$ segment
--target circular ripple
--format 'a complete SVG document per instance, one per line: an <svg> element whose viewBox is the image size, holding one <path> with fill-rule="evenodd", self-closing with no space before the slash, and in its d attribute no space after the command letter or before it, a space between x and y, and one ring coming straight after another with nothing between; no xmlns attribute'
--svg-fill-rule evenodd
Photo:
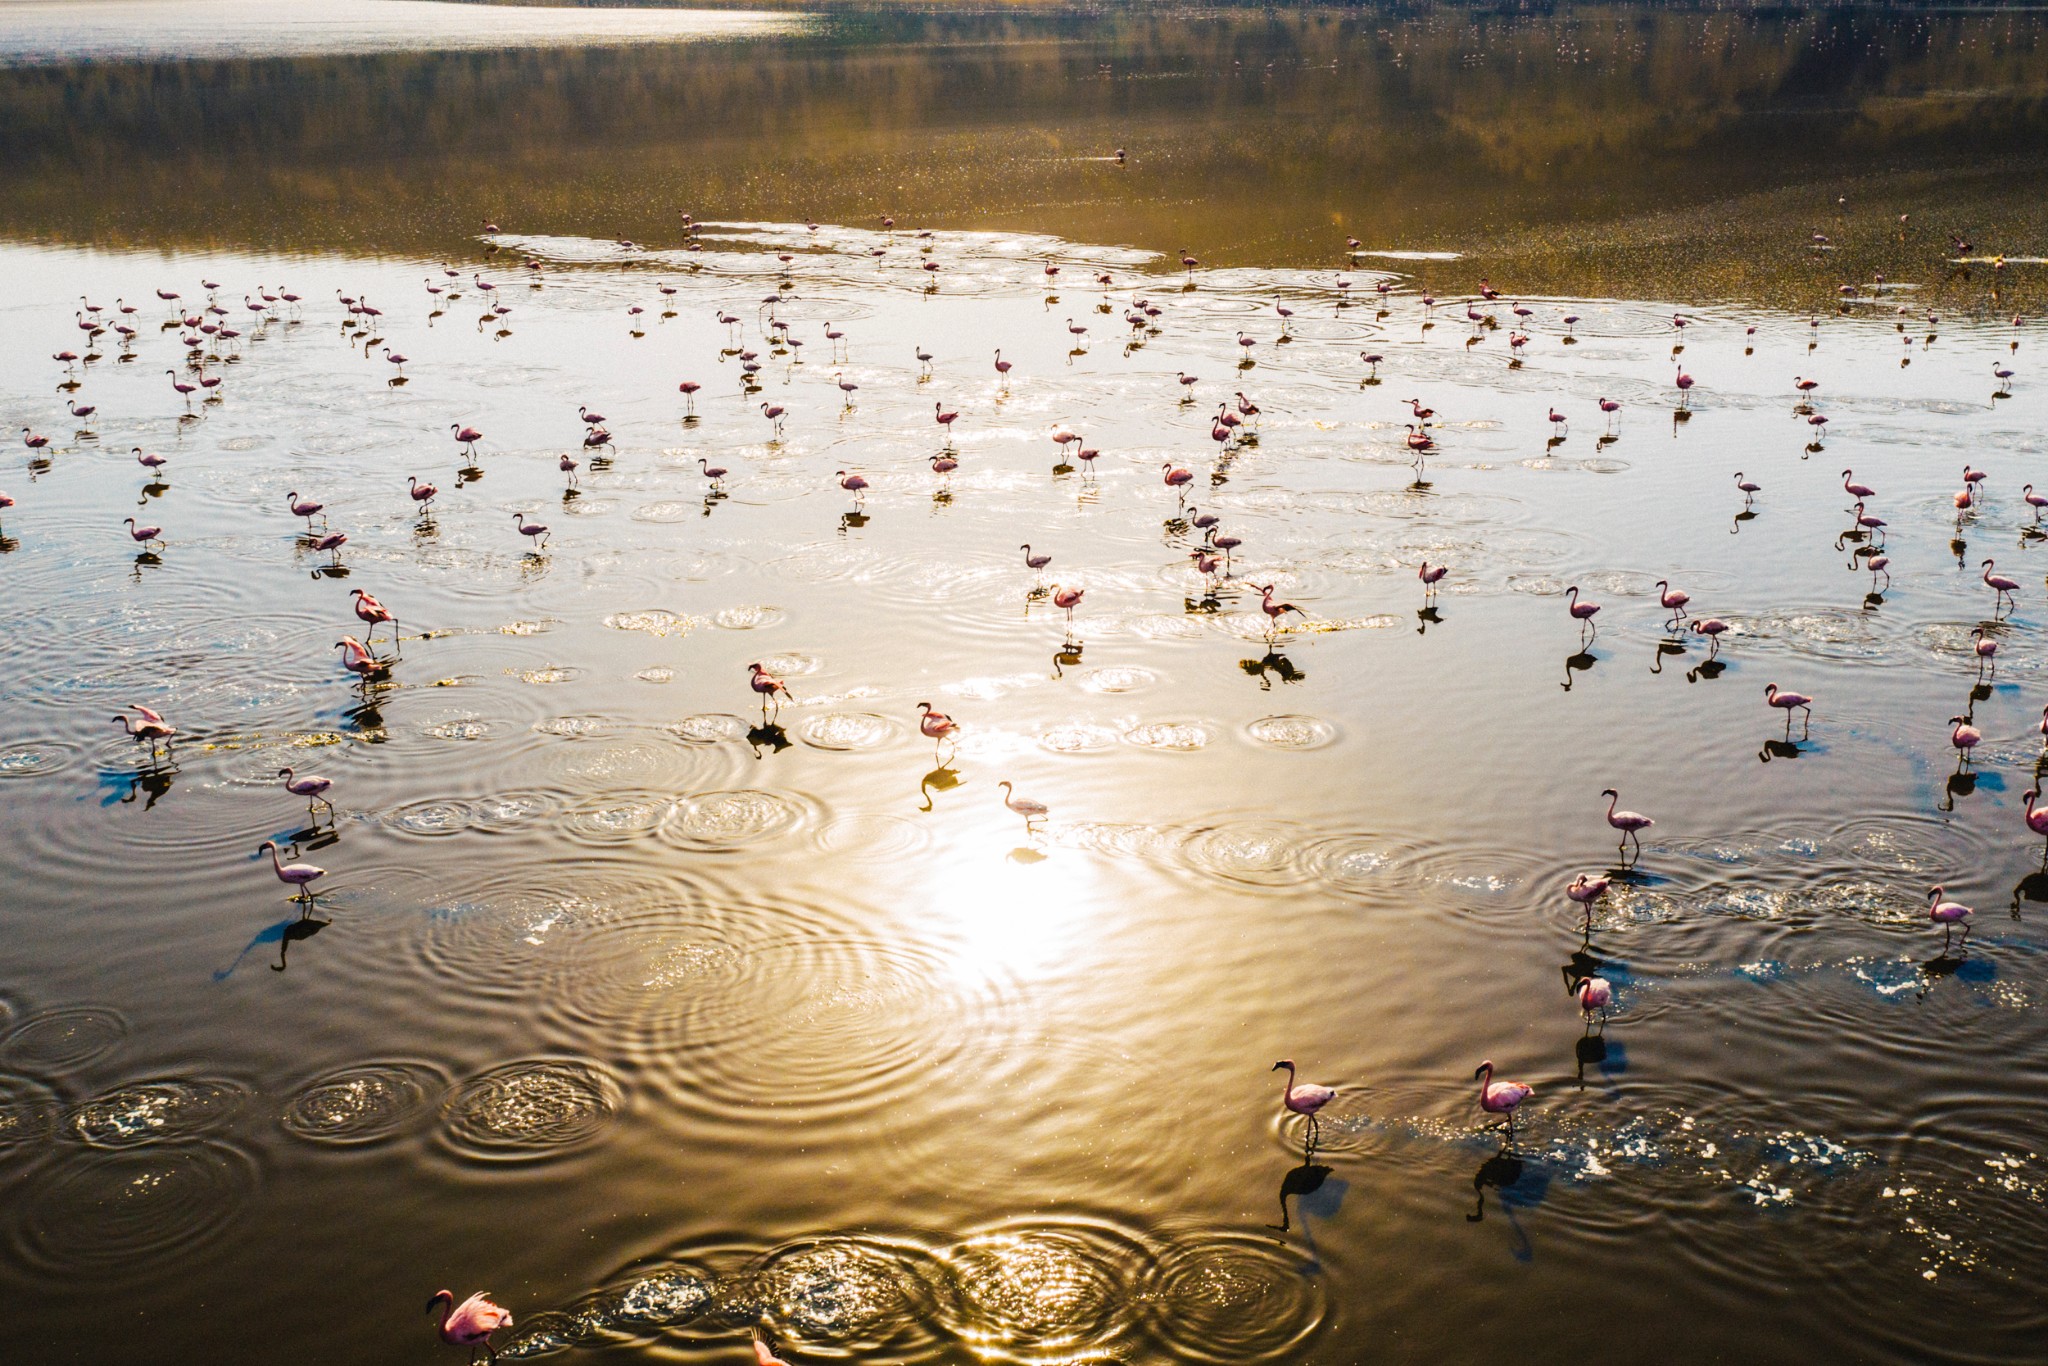
<svg viewBox="0 0 2048 1366"><path fill-rule="evenodd" d="M1198 871L1227 881L1262 886L1285 886L1305 881L1311 876L1302 856L1303 843L1299 830L1279 822L1247 821L1226 823L1194 831L1181 846L1184 863Z"/></svg>
<svg viewBox="0 0 2048 1366"><path fill-rule="evenodd" d="M651 793L615 795L594 799L571 808L564 814L560 825L570 836L583 842L603 845L626 843L653 833L668 819L675 806L674 798Z"/></svg>
<svg viewBox="0 0 2048 1366"><path fill-rule="evenodd" d="M713 744L725 741L745 739L751 726L744 718L729 714L699 714L686 717L668 727L671 732L686 742L694 744Z"/></svg>
<svg viewBox="0 0 2048 1366"><path fill-rule="evenodd" d="M1389 878L1395 874L1405 852L1392 842L1372 836L1360 834L1335 836L1317 842L1304 852L1304 862L1319 879L1346 890L1363 891L1384 888Z"/></svg>
<svg viewBox="0 0 2048 1366"><path fill-rule="evenodd" d="M541 668L520 671L519 676L522 681L530 685L541 686L558 685L574 681L580 672L576 668L567 666L546 666Z"/></svg>
<svg viewBox="0 0 2048 1366"><path fill-rule="evenodd" d="M544 792L514 793L474 799L429 799L402 806L382 818L388 826L403 833L426 837L438 837L464 833L499 833L522 827L548 814L556 806L555 799Z"/></svg>
<svg viewBox="0 0 2048 1366"><path fill-rule="evenodd" d="M929 846L929 826L900 816L881 813L853 813L832 819L821 825L814 836L816 845L826 852L873 860L893 860L920 853Z"/></svg>
<svg viewBox="0 0 2048 1366"><path fill-rule="evenodd" d="M760 844L789 834L808 822L811 813L800 797L750 788L699 794L677 802L662 831L672 840L690 849L713 851Z"/></svg>
<svg viewBox="0 0 2048 1366"><path fill-rule="evenodd" d="M956 1334L990 1352L1016 1360L1040 1360L1085 1351L1105 1351L1134 1326L1135 1290L1152 1258L1144 1242L1112 1226L1081 1221L1021 1222L970 1236L940 1255L951 1270L963 1321L953 1326Z"/></svg>
<svg viewBox="0 0 2048 1366"><path fill-rule="evenodd" d="M80 1066L104 1055L121 1041L128 1031L125 1019L116 1012L92 1007L72 1007L41 1012L22 1021L0 1045L0 1060L29 1069L60 1069Z"/></svg>
<svg viewBox="0 0 2048 1366"><path fill-rule="evenodd" d="M748 630L779 624L785 615L781 608L770 605L739 605L723 609L714 614L713 621L719 628L730 630Z"/></svg>
<svg viewBox="0 0 2048 1366"><path fill-rule="evenodd" d="M247 1096L242 1089L226 1082L168 1079L126 1086L83 1103L65 1115L64 1133L94 1147L110 1149L184 1140L202 1135L223 1125L240 1109Z"/></svg>
<svg viewBox="0 0 2048 1366"><path fill-rule="evenodd" d="M346 1146L373 1143L393 1136L425 1110L429 1102L446 1088L445 1078L429 1067L402 1063L373 1063L341 1069L307 1085L287 1102L280 1117L281 1126L295 1137L314 1143Z"/></svg>
<svg viewBox="0 0 2048 1366"><path fill-rule="evenodd" d="M880 749L900 734L895 722L874 713L844 713L827 713L806 718L797 728L798 738L815 748L837 751Z"/></svg>
<svg viewBox="0 0 2048 1366"><path fill-rule="evenodd" d="M55 741L29 741L0 750L0 780L34 778L58 771L76 760L78 752L75 748Z"/></svg>
<svg viewBox="0 0 2048 1366"><path fill-rule="evenodd" d="M1064 754L1094 752L1114 748L1124 737L1112 728L1080 722L1067 722L1053 725L1042 731L1038 738L1039 746L1051 752Z"/></svg>
<svg viewBox="0 0 2048 1366"><path fill-rule="evenodd" d="M1149 1332L1167 1347L1171 1359L1221 1363L1270 1361L1297 1351L1319 1328L1327 1313L1327 1290L1317 1266L1285 1243L1245 1233L1220 1231L1175 1238L1153 1264L1138 1297Z"/></svg>
<svg viewBox="0 0 2048 1366"><path fill-rule="evenodd" d="M684 634L702 624L702 619L659 609L650 609L642 611L610 614L604 618L604 626L618 630L643 632L659 637L675 634Z"/></svg>
<svg viewBox="0 0 2048 1366"><path fill-rule="evenodd" d="M931 1325L937 1316L943 1273L930 1253L917 1246L850 1237L831 1237L784 1247L769 1253L748 1279L753 1293L769 1310L784 1333L815 1353L821 1347L843 1354L854 1353L921 1356L934 1345Z"/></svg>
<svg viewBox="0 0 2048 1366"><path fill-rule="evenodd" d="M1134 666L1111 666L1090 670L1081 676L1082 685L1093 691L1109 694L1118 694L1143 690L1157 683L1157 675L1146 669Z"/></svg>
<svg viewBox="0 0 2048 1366"><path fill-rule="evenodd" d="M552 1157L593 1142L610 1126L623 1102L623 1091L614 1077L597 1063L576 1059L530 1059L503 1065L460 1082L442 1107L445 1138L454 1148L468 1156L500 1161L533 1160Z"/></svg>
<svg viewBox="0 0 2048 1366"><path fill-rule="evenodd" d="M151 1146L115 1153L80 1150L55 1171L43 1173L16 1205L17 1230L13 1239L22 1260L56 1274L118 1270L127 1275L157 1258L188 1257L231 1225L258 1185L257 1167L247 1155L222 1143Z"/></svg>
<svg viewBox="0 0 2048 1366"><path fill-rule="evenodd" d="M1202 724L1189 722L1172 723L1158 722L1137 726L1123 733L1124 742L1137 747L1168 752L1190 752L1202 749L1210 742L1210 730Z"/></svg>
<svg viewBox="0 0 2048 1366"><path fill-rule="evenodd" d="M1273 715L1250 722L1245 728L1246 735L1255 742L1271 748L1296 751L1319 749L1333 742L1337 735L1336 726L1317 717L1302 715Z"/></svg>
<svg viewBox="0 0 2048 1366"><path fill-rule="evenodd" d="M61 1107L56 1095L46 1087L28 1078L0 1074L0 1152L25 1144L40 1144L49 1138L55 1126Z"/></svg>
<svg viewBox="0 0 2048 1366"><path fill-rule="evenodd" d="M671 500L649 503L636 508L631 515L633 520L646 523L669 524L689 521L704 515L704 505L700 502Z"/></svg>

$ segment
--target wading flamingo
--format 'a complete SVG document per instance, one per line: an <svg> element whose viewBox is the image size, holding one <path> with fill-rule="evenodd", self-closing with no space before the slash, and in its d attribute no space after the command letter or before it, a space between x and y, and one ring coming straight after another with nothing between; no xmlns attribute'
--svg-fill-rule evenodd
<svg viewBox="0 0 2048 1366"><path fill-rule="evenodd" d="M1616 789L1611 788L1602 790L1601 795L1609 797L1610 803L1605 817L1610 827L1622 832L1623 840L1618 846L1618 852L1630 841L1634 841L1638 858L1641 851L1639 831L1654 825L1653 819L1639 813L1623 810L1617 811L1618 794Z"/></svg>
<svg viewBox="0 0 2048 1366"><path fill-rule="evenodd" d="M1506 1116L1505 1136L1508 1143L1513 1140L1516 1110L1534 1094L1534 1088L1521 1082L1493 1082L1494 1063L1487 1059L1475 1070L1474 1078L1480 1082L1479 1102L1484 1112Z"/></svg>
<svg viewBox="0 0 2048 1366"><path fill-rule="evenodd" d="M513 1325L511 1313L491 1300L486 1292L477 1292L457 1306L451 1291L442 1289L427 1302L426 1311L431 1313L437 1306L441 1309L441 1320L438 1331L443 1342L470 1348L472 1363L479 1345L486 1351L488 1362L496 1363L496 1350L489 1340L495 1332Z"/></svg>

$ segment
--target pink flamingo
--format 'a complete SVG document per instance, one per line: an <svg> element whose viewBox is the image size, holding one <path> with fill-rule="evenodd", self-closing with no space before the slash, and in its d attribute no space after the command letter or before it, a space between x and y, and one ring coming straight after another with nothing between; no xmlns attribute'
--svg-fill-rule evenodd
<svg viewBox="0 0 2048 1366"><path fill-rule="evenodd" d="M184 398L189 411L190 405L190 396L198 387L177 379L175 370L167 370L166 374L172 377L174 390Z"/></svg>
<svg viewBox="0 0 2048 1366"><path fill-rule="evenodd" d="M1569 612L1572 618L1582 622L1582 643L1586 642L1590 635L1597 635L1597 625L1593 620L1601 610L1601 604L1579 600L1580 589L1575 585L1571 585L1567 590Z"/></svg>
<svg viewBox="0 0 2048 1366"><path fill-rule="evenodd" d="M565 452L558 456L558 468L567 477L569 484L573 486L578 483L576 472L579 467L579 462L572 456ZM592 435L604 435L601 430Z"/></svg>
<svg viewBox="0 0 2048 1366"><path fill-rule="evenodd" d="M1610 803L1605 817L1610 827L1622 832L1623 840L1618 846L1618 851L1623 850L1629 841L1634 841L1638 858L1641 852L1639 832L1654 825L1653 819L1636 812L1616 809L1618 794L1616 789L1610 788L1602 791L1601 795L1609 797Z"/></svg>
<svg viewBox="0 0 2048 1366"><path fill-rule="evenodd" d="M277 776L285 780L284 785L290 793L308 799L308 818L313 819L315 803L326 805L331 819L334 813L332 803L323 795L332 788L332 780L320 775L296 775L293 767L280 768Z"/></svg>
<svg viewBox="0 0 2048 1366"><path fill-rule="evenodd" d="M1194 396L1194 387L1198 382L1198 377L1189 375L1184 372L1177 372L1177 381L1182 387L1183 403L1192 403Z"/></svg>
<svg viewBox="0 0 2048 1366"><path fill-rule="evenodd" d="M949 456L943 455L935 455L930 458L930 466L934 473L946 478L958 468L958 461Z"/></svg>
<svg viewBox="0 0 2048 1366"><path fill-rule="evenodd" d="M1682 366L1678 369L1675 379L1675 383L1681 394L1681 407L1689 406L1689 393L1695 382L1695 378L1683 371Z"/></svg>
<svg viewBox="0 0 2048 1366"><path fill-rule="evenodd" d="M870 483L859 473L849 473L843 469L835 472L840 487L854 495L856 511L864 505L864 497Z"/></svg>
<svg viewBox="0 0 2048 1366"><path fill-rule="evenodd" d="M763 416L771 422L773 432L778 436L782 433L786 410L783 406L762 402L759 406Z"/></svg>
<svg viewBox="0 0 2048 1366"><path fill-rule="evenodd" d="M699 462L702 474L714 488L721 487L722 481L730 471L725 467L715 467L709 466L706 458L700 457Z"/></svg>
<svg viewBox="0 0 2048 1366"><path fill-rule="evenodd" d="M311 520L315 515L323 514L324 504L309 500L302 500L296 491L292 491L288 493L288 506L293 514L305 518L310 532ZM326 520L323 515L322 520L324 525Z"/></svg>
<svg viewBox="0 0 2048 1366"><path fill-rule="evenodd" d="M1845 469L1842 473L1844 482L1843 486L1846 492L1856 499L1869 499L1877 496L1876 490L1864 484L1857 482L1852 482L1853 469Z"/></svg>
<svg viewBox="0 0 2048 1366"><path fill-rule="evenodd" d="M527 538L535 550L545 547L549 534L549 528L545 525L529 521L524 511L512 514L519 533Z"/></svg>
<svg viewBox="0 0 2048 1366"><path fill-rule="evenodd" d="M686 400L686 414L694 413L694 395L701 390L701 384L691 381L683 381L678 386L678 391L684 395Z"/></svg>
<svg viewBox="0 0 2048 1366"><path fill-rule="evenodd" d="M1690 624L1690 628L1693 632L1707 636L1710 641L1710 660L1718 655L1718 643L1721 636L1731 629L1731 624L1718 618L1694 619Z"/></svg>
<svg viewBox="0 0 2048 1366"><path fill-rule="evenodd" d="M1994 608L1995 612L1999 602L2004 599L2016 607L2016 590L2020 586L2017 581L2007 576L1993 574L1994 561L1988 558L1982 562L1983 568L1982 581L1995 589Z"/></svg>
<svg viewBox="0 0 2048 1366"><path fill-rule="evenodd" d="M354 601L354 611L360 620L371 626L373 632L376 624L389 623L393 628L394 648L399 644L397 620L373 594L361 589L351 590L351 597Z"/></svg>
<svg viewBox="0 0 2048 1366"><path fill-rule="evenodd" d="M1752 504L1756 493L1761 491L1761 486L1753 482L1745 480L1743 472L1737 471L1734 476L1738 489L1745 494L1745 506Z"/></svg>
<svg viewBox="0 0 2048 1366"><path fill-rule="evenodd" d="M1359 355L1360 361L1369 367L1369 373L1366 382L1375 384L1379 382L1377 375L1377 366L1384 361L1384 354L1362 351Z"/></svg>
<svg viewBox="0 0 2048 1366"><path fill-rule="evenodd" d="M123 725L127 734L137 741L145 740L149 741L152 762L156 761L159 742L167 755L171 755L176 728L165 721L161 714L139 704L130 704L129 709L137 713L140 719L117 713L112 719L114 723Z"/></svg>
<svg viewBox="0 0 2048 1366"><path fill-rule="evenodd" d="M1517 1108L1534 1094L1534 1088L1521 1082L1493 1082L1494 1063L1487 1059L1475 1070L1474 1079L1480 1081L1479 1101L1483 1112L1506 1115L1506 1140L1512 1142Z"/></svg>
<svg viewBox="0 0 2048 1366"><path fill-rule="evenodd" d="M153 542L161 546L162 528L158 526L138 526L133 518L123 519L133 540L147 549Z"/></svg>
<svg viewBox="0 0 2048 1366"><path fill-rule="evenodd" d="M1448 574L1448 566L1442 563L1432 567L1425 558L1421 563L1417 576L1425 588L1425 604L1434 602L1440 582Z"/></svg>
<svg viewBox="0 0 2048 1366"><path fill-rule="evenodd" d="M1963 517L1973 508L1975 501L1975 495L1971 486L1966 485L1952 496L1953 505L1957 513L1957 526L1960 527Z"/></svg>
<svg viewBox="0 0 2048 1366"><path fill-rule="evenodd" d="M144 452L139 446L131 448L131 453L135 455L137 463L154 474L168 464L167 458L159 454Z"/></svg>
<svg viewBox="0 0 2048 1366"><path fill-rule="evenodd" d="M2029 483L2023 486L2023 498L2026 503L2033 511L2035 523L2040 522L2042 509L2048 507L2048 495L2035 494L2033 485Z"/></svg>
<svg viewBox="0 0 2048 1366"><path fill-rule="evenodd" d="M1977 657L1980 677L1988 665L1995 674L1995 658L1999 647L1998 641L1990 636L1984 627L1980 625L1972 630L1974 641L1974 652Z"/></svg>
<svg viewBox="0 0 2048 1366"><path fill-rule="evenodd" d="M1430 418L1435 416L1435 409L1423 407L1417 398L1411 398L1406 400L1411 406L1412 416L1420 423L1426 422Z"/></svg>
<svg viewBox="0 0 2048 1366"><path fill-rule="evenodd" d="M1803 708L1806 714L1805 725L1810 731L1811 709L1811 697L1791 691L1782 690L1774 683L1768 683L1765 690L1767 705L1784 710L1786 719L1786 735L1788 740L1792 711Z"/></svg>
<svg viewBox="0 0 2048 1366"><path fill-rule="evenodd" d="M335 556L334 562L338 564L338 550L350 539L345 532L330 532L313 539L309 547L316 552L331 553Z"/></svg>
<svg viewBox="0 0 2048 1366"><path fill-rule="evenodd" d="M408 476L409 497L418 505L421 517L427 516L432 501L438 492L438 487L430 483L421 484L415 476Z"/></svg>
<svg viewBox="0 0 2048 1366"><path fill-rule="evenodd" d="M1007 779L998 784L1004 791L1004 803L1007 808L1024 818L1027 831L1031 830L1035 822L1044 820L1049 814L1049 806L1032 798L1015 795L1012 783Z"/></svg>
<svg viewBox="0 0 2048 1366"><path fill-rule="evenodd" d="M999 347L995 352L994 367L1000 378L1004 389L1007 393L1009 383L1009 376L1013 368L1013 363L1003 360L1002 352Z"/></svg>
<svg viewBox="0 0 2048 1366"><path fill-rule="evenodd" d="M762 698L764 718L772 699L778 712L782 699L794 700L784 682L768 673L759 662L748 664L751 689Z"/></svg>
<svg viewBox="0 0 2048 1366"><path fill-rule="evenodd" d="M1267 638L1269 643L1279 628L1280 618L1287 612L1292 611L1306 619L1307 613L1291 602L1276 602L1274 598L1275 585L1269 584L1261 588L1262 596L1261 609L1268 620Z"/></svg>
<svg viewBox="0 0 2048 1366"><path fill-rule="evenodd" d="M1948 950L1952 933L1957 924L1963 924L1962 944L1967 945L1969 934L1969 919L1974 913L1972 908L1959 903L1943 900L1945 890L1943 886L1937 885L1930 889L1928 914L1931 922L1944 926L1944 953Z"/></svg>
<svg viewBox="0 0 2048 1366"><path fill-rule="evenodd" d="M1980 744L1983 738L1981 730L1970 723L1966 716L1959 715L1948 718L1952 728L1950 742L1959 755L1959 768L1967 765L1972 761L1974 748Z"/></svg>
<svg viewBox="0 0 2048 1366"><path fill-rule="evenodd" d="M44 449L50 445L50 438L34 433L30 427L22 427L22 431L25 446L32 451Z"/></svg>
<svg viewBox="0 0 2048 1366"><path fill-rule="evenodd" d="M1594 905L1611 887L1611 879L1604 876L1592 877L1580 872L1566 890L1567 897L1584 908L1586 927L1590 929Z"/></svg>
<svg viewBox="0 0 2048 1366"><path fill-rule="evenodd" d="M1882 519L1868 514L1864 511L1864 504L1859 500L1853 507L1856 526L1878 536L1882 540L1888 524Z"/></svg>
<svg viewBox="0 0 2048 1366"><path fill-rule="evenodd" d="M1288 1111L1307 1118L1311 1144L1319 1128L1318 1112L1336 1098L1337 1093L1333 1088L1313 1083L1299 1083L1296 1079L1296 1065L1292 1059L1277 1061L1269 1071L1285 1070L1289 1076L1283 1090L1283 1107Z"/></svg>
<svg viewBox="0 0 2048 1366"><path fill-rule="evenodd" d="M1164 462L1162 466L1164 483L1169 487L1179 491L1181 502L1185 501L1187 486L1192 483L1194 476L1187 468L1175 466L1170 462Z"/></svg>
<svg viewBox="0 0 2048 1366"><path fill-rule="evenodd" d="M1071 444L1079 442L1081 437L1063 425L1056 424L1050 435L1050 440L1060 449L1060 459L1065 462L1067 447Z"/></svg>
<svg viewBox="0 0 2048 1366"><path fill-rule="evenodd" d="M1666 629L1677 629L1684 609L1691 599L1688 593L1670 587L1667 580L1659 580L1655 586L1660 590L1660 604L1673 615L1666 623Z"/></svg>
<svg viewBox="0 0 2048 1366"><path fill-rule="evenodd" d="M1071 626L1074 610L1082 600L1085 590L1080 588L1064 589L1056 582L1052 587L1054 605L1065 611L1069 626Z"/></svg>
<svg viewBox="0 0 2048 1366"><path fill-rule="evenodd" d="M450 424L455 441L466 448L466 452L473 461L475 457L475 443L481 440L484 435L478 430L462 424Z"/></svg>
<svg viewBox="0 0 2048 1366"><path fill-rule="evenodd" d="M1042 571L1050 563L1052 556L1048 553L1034 553L1029 543L1024 543L1019 547L1024 556L1024 561L1027 566L1042 576Z"/></svg>
<svg viewBox="0 0 2048 1366"><path fill-rule="evenodd" d="M946 714L932 709L928 702L919 702L918 707L920 714L919 726L921 734L935 741L935 762L938 757L940 746L945 740L956 737L959 730L957 723Z"/></svg>
<svg viewBox="0 0 2048 1366"><path fill-rule="evenodd" d="M1873 576L1873 582L1872 589L1873 593L1880 591L1877 587L1877 576L1882 574L1885 581L1885 588L1889 588L1891 580L1888 570L1889 559L1887 555L1880 554L1870 557L1866 562L1866 567Z"/></svg>
<svg viewBox="0 0 2048 1366"><path fill-rule="evenodd" d="M1407 429L1405 440L1407 447L1412 451L1420 453L1433 449L1436 444L1432 438L1415 424L1403 424Z"/></svg>
<svg viewBox="0 0 2048 1366"><path fill-rule="evenodd" d="M312 899L310 884L325 875L325 869L308 863L281 864L277 855L277 847L274 841L265 841L258 851L259 856L266 852L270 854L275 874L279 881L298 888L297 900L304 904Z"/></svg>
<svg viewBox="0 0 2048 1366"><path fill-rule="evenodd" d="M950 447L952 439L953 425L958 419L960 415L957 410L945 410L942 403L935 402L935 420L942 428L947 443Z"/></svg>
<svg viewBox="0 0 2048 1366"><path fill-rule="evenodd" d="M1559 413L1553 408L1548 408L1548 420L1559 435L1564 435L1568 430L1568 420L1565 415Z"/></svg>
<svg viewBox="0 0 2048 1366"><path fill-rule="evenodd" d="M1795 376L1795 388L1803 395L1809 395L1819 387L1819 381L1809 380L1799 376Z"/></svg>
<svg viewBox="0 0 2048 1366"><path fill-rule="evenodd" d="M2025 806L2024 819L2027 826L2035 834L2048 836L2048 808L2037 810L2035 804L2041 795L2038 789L2030 788L2024 795ZM2044 852L2044 860L2048 860L2048 852Z"/></svg>
<svg viewBox="0 0 2048 1366"><path fill-rule="evenodd" d="M1582 1016L1589 1020L1597 1015L1604 1021L1605 1012L1612 1000L1612 985L1605 979L1595 975L1582 980L1575 994Z"/></svg>
<svg viewBox="0 0 2048 1366"><path fill-rule="evenodd" d="M834 376L837 387L841 389L843 396L843 408L852 408L854 404L853 395L859 388L858 384L846 380L841 372L835 372Z"/></svg>
<svg viewBox="0 0 2048 1366"><path fill-rule="evenodd" d="M334 647L343 651L342 666L365 681L376 675L388 672L388 664L378 658L361 642L352 636L344 636Z"/></svg>
<svg viewBox="0 0 2048 1366"><path fill-rule="evenodd" d="M1608 417L1609 430L1612 430L1615 416L1621 409L1623 405L1618 401L1603 397L1598 398L1598 408Z"/></svg>
<svg viewBox="0 0 2048 1366"><path fill-rule="evenodd" d="M441 1309L441 1321L438 1331L442 1340L450 1344L469 1347L474 1362L476 1346L484 1347L490 1363L496 1362L496 1351L489 1338L496 1332L513 1325L511 1313L491 1300L486 1292L477 1292L457 1306L451 1291L444 1289L437 1292L427 1303L426 1310L431 1313L438 1305Z"/></svg>
<svg viewBox="0 0 2048 1366"><path fill-rule="evenodd" d="M1986 472L1973 468L1967 461L1962 476L1966 486L1974 486L1981 483L1988 477Z"/></svg>

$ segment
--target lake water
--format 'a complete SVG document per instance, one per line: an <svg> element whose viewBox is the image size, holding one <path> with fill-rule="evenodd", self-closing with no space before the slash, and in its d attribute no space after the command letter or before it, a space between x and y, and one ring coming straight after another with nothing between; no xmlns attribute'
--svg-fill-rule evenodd
<svg viewBox="0 0 2048 1366"><path fill-rule="evenodd" d="M1638 10L774 16L364 3L323 11L167 2L0 6L1 428L49 439L0 463L0 1120L0 1272L10 1362L92 1360L110 1327L165 1361L446 1360L421 1302L485 1288L514 1312L504 1358L744 1362L757 1329L790 1361L1342 1363L1649 1352L1676 1359L2016 1361L2039 1353L2048 1244L2048 872L2023 808L2042 767L2044 536L2022 486L2046 489L2040 16ZM370 680L339 665L357 588L391 608ZM1481 1060L1534 1087L1510 1144L1475 1101ZM1279 1058L1337 1089L1314 1135L1280 1107ZM264 841L325 870L307 907L273 876ZM108 720L136 703L178 729L161 758ZM1934 885L1976 909L1966 947L1928 921ZM1618 853L1602 788L1657 822ZM1613 984L1605 1024L1585 1022L1569 990L1591 972ZM1563 890L1580 872L1614 879L1588 926ZM332 778L331 812L282 789L283 766ZM753 662L788 685L773 711L747 687ZM960 723L942 742L919 734L920 702ZM1788 726L1766 684L1814 698Z"/></svg>

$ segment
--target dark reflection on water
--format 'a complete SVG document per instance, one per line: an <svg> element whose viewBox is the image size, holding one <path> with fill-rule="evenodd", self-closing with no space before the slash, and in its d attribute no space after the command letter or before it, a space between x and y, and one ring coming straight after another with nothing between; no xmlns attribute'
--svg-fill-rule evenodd
<svg viewBox="0 0 2048 1366"><path fill-rule="evenodd" d="M0 71L0 162L10 173L0 232L73 240L458 251L482 220L512 218L529 230L674 242L680 213L865 222L890 213L907 226L1022 227L1195 254L1218 262L1342 264L1333 240L1355 234L1367 250L1452 250L1488 263L1430 268L1447 292L1512 268L1518 289L1541 293L1757 297L1814 307L1842 280L1918 268L1945 257L2038 250L2047 28L2034 13L1586 8L1553 15L1462 8L1045 16L876 13L820 19L793 35L726 43L27 68ZM1937 282L1950 293L1986 283L1982 265ZM1949 251L1951 231L1972 238L1973 252Z"/></svg>

